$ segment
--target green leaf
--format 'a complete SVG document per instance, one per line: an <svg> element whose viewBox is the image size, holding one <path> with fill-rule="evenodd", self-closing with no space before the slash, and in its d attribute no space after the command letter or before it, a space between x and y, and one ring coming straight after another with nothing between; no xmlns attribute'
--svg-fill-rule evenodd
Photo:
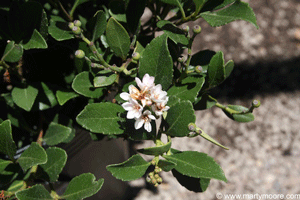
<svg viewBox="0 0 300 200"><path fill-rule="evenodd" d="M38 184L24 190L22 190L16 193L16 196L18 200L54 200L54 199L44 187L44 186Z"/></svg>
<svg viewBox="0 0 300 200"><path fill-rule="evenodd" d="M9 62L18 62L21 58L23 54L23 47L21 45L15 44L15 42L14 41L10 41L6 46L3 56L1 60L3 60Z"/></svg>
<svg viewBox="0 0 300 200"><path fill-rule="evenodd" d="M203 6L208 0L193 0L194 3L196 7L195 10L197 14L201 9Z"/></svg>
<svg viewBox="0 0 300 200"><path fill-rule="evenodd" d="M5 169L9 164L14 163L10 160L6 160L0 159L0 174L3 174L1 173L4 169L5 171Z"/></svg>
<svg viewBox="0 0 300 200"><path fill-rule="evenodd" d="M185 151L183 152L171 155L164 155L163 157L177 164L175 168L178 172L184 175L196 178L205 178L210 179L212 178L220 180L227 182L227 180L221 167L215 162L213 158L208 156L207 154L194 151Z"/></svg>
<svg viewBox="0 0 300 200"><path fill-rule="evenodd" d="M96 88L94 87L92 82L94 77L93 77L89 72L85 71L80 73L74 78L72 85L72 88L78 93L86 97L95 98L100 98L103 94L103 88Z"/></svg>
<svg viewBox="0 0 300 200"><path fill-rule="evenodd" d="M99 71L96 76L95 76L93 81L94 83L94 87L102 87L110 85L114 83L117 78L117 74L116 74L112 72L110 71L112 70L101 70L103 71Z"/></svg>
<svg viewBox="0 0 300 200"><path fill-rule="evenodd" d="M65 151L65 150L62 149L57 147L51 147L46 150L47 155L47 159L48 158L46 163L39 166L43 169L43 170L48 176L46 177L46 181L53 182L57 181L58 177L66 163L67 159L67 155Z"/></svg>
<svg viewBox="0 0 300 200"><path fill-rule="evenodd" d="M245 107L238 105L227 105L227 108L223 109L222 109L225 114L231 119L238 122L249 122L254 121L254 115L252 113L248 112L249 109Z"/></svg>
<svg viewBox="0 0 300 200"><path fill-rule="evenodd" d="M176 44L179 43L184 45L188 45L189 43L189 41L186 36L186 32L185 32L181 29L177 27L172 23L166 20L162 20L157 23L157 27L161 28L168 36L171 40L173 40Z"/></svg>
<svg viewBox="0 0 300 200"><path fill-rule="evenodd" d="M61 106L65 104L65 103L71 99L75 98L79 96L78 94L74 92L70 92L62 91L58 90L56 93L56 97L58 101L59 105L61 105Z"/></svg>
<svg viewBox="0 0 300 200"><path fill-rule="evenodd" d="M16 192L23 187L26 187L26 185L25 181L21 180L16 180L12 182L7 190L9 192Z"/></svg>
<svg viewBox="0 0 300 200"><path fill-rule="evenodd" d="M94 41L100 38L100 37L105 31L107 23L105 14L104 12L100 10L101 11L97 11L93 18L94 22L95 21L93 30L93 34L92 41Z"/></svg>
<svg viewBox="0 0 300 200"><path fill-rule="evenodd" d="M207 72L207 79L209 86L209 88L211 88L215 87L220 84L225 80L225 73L224 62L223 53L220 51L213 56L209 64L209 66Z"/></svg>
<svg viewBox="0 0 300 200"><path fill-rule="evenodd" d="M136 44L136 48L135 46L134 52L138 52L140 55L141 57L145 48L137 41Z"/></svg>
<svg viewBox="0 0 300 200"><path fill-rule="evenodd" d="M225 79L228 78L234 68L234 62L232 60L228 61L225 65Z"/></svg>
<svg viewBox="0 0 300 200"><path fill-rule="evenodd" d="M179 84L175 85L168 90L168 96L173 96L178 98L182 100L188 100L192 102L194 102L205 81L205 80L202 76L201 78L193 77L188 77L184 79L183 79L181 83L182 84Z"/></svg>
<svg viewBox="0 0 300 200"><path fill-rule="evenodd" d="M27 111L30 111L34 103L38 93L38 89L35 88L29 85L25 88L14 87L11 94L12 94L12 98L15 104Z"/></svg>
<svg viewBox="0 0 300 200"><path fill-rule="evenodd" d="M55 39L58 41L61 41L70 39L74 38L74 34L73 33L69 27L67 22L62 18L61 17L52 15L50 19L50 25L48 29L49 34Z"/></svg>
<svg viewBox="0 0 300 200"><path fill-rule="evenodd" d="M161 84L163 89L163 90L167 90L169 86L170 86L172 82L173 72L173 62L168 49L167 44L167 36L168 35L164 34L158 37L157 37L150 42L146 47L140 59L139 64L139 77L141 78L147 73L151 76L155 76L155 83L157 84Z"/></svg>
<svg viewBox="0 0 300 200"><path fill-rule="evenodd" d="M187 189L194 192L204 192L207 188L210 182L210 179L204 178L197 178L186 176L178 172L177 170L173 169L172 172L173 176L176 178L179 183Z"/></svg>
<svg viewBox="0 0 300 200"><path fill-rule="evenodd" d="M94 175L90 173L84 173L72 179L67 187L66 191L64 193L61 197L62 199L71 200L80 200L84 198L89 197L97 193L101 188L104 182L104 179L99 179L97 182Z"/></svg>
<svg viewBox="0 0 300 200"><path fill-rule="evenodd" d="M200 136L216 145L223 148L227 150L230 150L228 148L222 145L212 138L202 130L201 131Z"/></svg>
<svg viewBox="0 0 300 200"><path fill-rule="evenodd" d="M167 172L172 170L176 165L177 164L171 161L165 160L159 160L158 165L158 167L162 169L163 171Z"/></svg>
<svg viewBox="0 0 300 200"><path fill-rule="evenodd" d="M240 1L235 1L235 3L221 10L215 12L211 12L209 11L201 13L200 16L209 23L212 27L220 26L224 25L236 20L244 20L249 22L253 24L257 29L259 28L257 24L255 15L252 9L249 5L250 4Z"/></svg>
<svg viewBox="0 0 300 200"><path fill-rule="evenodd" d="M62 125L54 122L51 122L47 130L43 139L43 141L47 143L47 145L51 146L56 145L64 141L64 140L68 138L72 131L72 129L68 127Z"/></svg>
<svg viewBox="0 0 300 200"><path fill-rule="evenodd" d="M43 82L41 82L41 85L46 96L49 102L51 107L55 107L53 106L57 105L57 101L55 96L52 90Z"/></svg>
<svg viewBox="0 0 300 200"><path fill-rule="evenodd" d="M120 179L123 181L128 181L135 180L143 176L148 168L151 164L151 163L144 160L140 155L136 154L137 155L134 155L126 161L122 163L109 165L106 167L107 170L112 173L112 175L118 179Z"/></svg>
<svg viewBox="0 0 300 200"><path fill-rule="evenodd" d="M113 18L111 17L108 22L106 28L106 36L107 42L112 50L113 50L116 56L120 57L124 60L125 60L130 49L130 38L127 32L123 26L117 21Z"/></svg>
<svg viewBox="0 0 300 200"><path fill-rule="evenodd" d="M207 94L204 94L198 98L195 103L194 109L197 110L203 110L208 109L216 105L217 102L212 100L212 99L209 98Z"/></svg>
<svg viewBox="0 0 300 200"><path fill-rule="evenodd" d="M48 37L48 26L49 22L48 21L47 14L44 9L42 12L41 22L40 25L39 32L46 41L47 41Z"/></svg>
<svg viewBox="0 0 300 200"><path fill-rule="evenodd" d="M192 103L188 101L182 101L172 106L168 111L167 118L166 116L166 121L168 124L168 128L166 132L169 135L177 137L183 137L188 135L190 131L189 132L188 125L190 123L194 123L196 119L193 108Z"/></svg>
<svg viewBox="0 0 300 200"><path fill-rule="evenodd" d="M112 134L121 134L124 132L121 128L120 125L121 117L119 117L119 113L125 112L124 111L124 109L119 105L107 102L105 103L95 103L89 104L80 112L76 118L77 122L83 127L92 132L97 133L101 133L109 135Z"/></svg>
<svg viewBox="0 0 300 200"><path fill-rule="evenodd" d="M14 160L14 156L16 152L16 148L17 148L14 141L12 137L11 123L10 120L4 120L0 125L0 153L4 153L4 154L8 155L11 160Z"/></svg>
<svg viewBox="0 0 300 200"><path fill-rule="evenodd" d="M152 155L157 156L161 155L169 150L171 146L171 141L169 141L169 142L163 145L159 146L152 147L140 149L136 150L139 152L147 155Z"/></svg>
<svg viewBox="0 0 300 200"><path fill-rule="evenodd" d="M47 155L45 151L38 143L34 142L32 143L31 143L30 147L23 152L18 160L17 160L24 171L26 171L30 168L36 165L43 164L45 164L47 161Z"/></svg>
<svg viewBox="0 0 300 200"><path fill-rule="evenodd" d="M34 30L34 31L29 41L24 44L22 44L22 45L25 50L32 49L44 49L48 48L48 46L45 40L41 34L35 29Z"/></svg>

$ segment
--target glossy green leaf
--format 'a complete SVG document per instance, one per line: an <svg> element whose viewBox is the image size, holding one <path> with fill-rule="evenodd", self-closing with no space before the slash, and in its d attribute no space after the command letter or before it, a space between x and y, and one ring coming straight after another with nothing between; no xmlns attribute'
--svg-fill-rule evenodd
<svg viewBox="0 0 300 200"><path fill-rule="evenodd" d="M11 160L14 160L14 156L16 152L16 148L17 148L13 139L12 136L11 121L9 120L4 120L0 125L0 153L2 153L8 155Z"/></svg>
<svg viewBox="0 0 300 200"><path fill-rule="evenodd" d="M127 32L123 26L117 21L113 18L111 17L108 22L106 28L106 36L107 42L111 49L112 49L116 56L120 57L124 60L125 60L130 49L130 38Z"/></svg>
<svg viewBox="0 0 300 200"><path fill-rule="evenodd" d="M152 147L140 149L136 150L139 152L147 155L152 155L157 156L161 155L169 150L171 146L171 141L169 141L169 142L163 145L159 146Z"/></svg>
<svg viewBox="0 0 300 200"><path fill-rule="evenodd" d="M76 118L77 122L83 127L90 131L95 133L112 134L121 134L125 131L121 129L121 123L120 125L121 118L118 114L124 112L124 109L119 105L107 102L105 103L95 103L89 104L80 112Z"/></svg>
<svg viewBox="0 0 300 200"><path fill-rule="evenodd" d="M0 175L2 171L5 170L5 169L9 164L14 163L10 160L6 160L0 159Z"/></svg>
<svg viewBox="0 0 300 200"><path fill-rule="evenodd" d="M95 23L94 24L93 32L92 41L94 41L100 38L100 37L105 31L107 23L105 14L104 12L100 10L99 12L98 10L94 16Z"/></svg>
<svg viewBox="0 0 300 200"><path fill-rule="evenodd" d="M139 64L139 77L142 78L147 73L151 76L155 76L155 83L157 84L161 84L163 89L163 90L167 90L169 86L170 86L172 82L173 72L173 62L168 49L167 44L167 36L168 35L164 34L158 37L157 37L150 42L146 47L140 59Z"/></svg>
<svg viewBox="0 0 300 200"><path fill-rule="evenodd" d="M80 73L74 78L72 85L72 88L78 93L86 97L95 98L100 98L103 94L103 88L95 88L92 82L94 77L89 73L89 72L85 71Z"/></svg>
<svg viewBox="0 0 300 200"><path fill-rule="evenodd" d="M74 38L74 34L73 33L69 27L67 22L62 18L61 17L52 15L50 19L50 26L48 27L48 31L51 36L58 41L61 41L70 39Z"/></svg>
<svg viewBox="0 0 300 200"><path fill-rule="evenodd" d="M219 10L215 12L211 12L209 11L201 13L200 16L209 23L212 27L220 26L224 25L236 20L244 20L249 22L253 24L257 29L259 28L257 24L255 15L252 9L249 5L250 4L240 1L235 1L235 3L221 10Z"/></svg>
<svg viewBox="0 0 300 200"><path fill-rule="evenodd" d="M216 106L214 105L218 102L212 100L212 99L209 98L207 94L204 94L198 98L195 103L194 109L197 110L203 110L208 109L214 106Z"/></svg>
<svg viewBox="0 0 300 200"><path fill-rule="evenodd" d="M225 80L225 72L224 63L223 52L219 51L213 56L209 64L207 72L207 79L209 86L209 88L211 88L215 87L220 84Z"/></svg>
<svg viewBox="0 0 300 200"><path fill-rule="evenodd" d="M171 40L173 40L176 44L179 43L184 45L188 45L189 43L189 41L187 37L186 36L186 32L185 32L181 29L175 26L174 24L169 21L165 20L162 20L157 23L157 27L161 28L168 36Z"/></svg>
<svg viewBox="0 0 300 200"><path fill-rule="evenodd" d="M225 65L225 79L228 78L232 71L233 71L234 67L234 62L232 60L228 61Z"/></svg>
<svg viewBox="0 0 300 200"><path fill-rule="evenodd" d="M201 131L200 136L216 145L223 148L227 150L230 150L228 148L222 145L207 134L202 130Z"/></svg>
<svg viewBox="0 0 300 200"><path fill-rule="evenodd" d="M208 185L209 187L210 179L204 178L197 178L186 176L178 172L177 170L173 169L172 172L173 176L176 178L179 183L187 189L194 192L203 192L207 189Z"/></svg>
<svg viewBox="0 0 300 200"><path fill-rule="evenodd" d="M151 164L151 163L144 160L140 155L136 154L137 155L134 155L126 161L122 163L118 164L115 164L109 165L105 168L112 173L112 175L118 179L120 179L123 181L128 181L135 180L143 176L148 168Z"/></svg>
<svg viewBox="0 0 300 200"><path fill-rule="evenodd" d="M65 151L65 150L62 149L57 147L51 147L46 150L47 155L47 159L48 158L46 163L39 166L43 169L43 171L49 176L44 177L47 181L52 182L53 182L57 181L58 177L66 163L67 159L67 155Z"/></svg>
<svg viewBox="0 0 300 200"><path fill-rule="evenodd" d="M16 192L23 187L24 189L26 186L26 185L25 181L21 180L16 180L14 181L13 181L7 189L8 192Z"/></svg>
<svg viewBox="0 0 300 200"><path fill-rule="evenodd" d="M67 92L58 90L57 92L56 90L56 97L59 104L59 105L63 105L68 101L79 96L77 93L73 92Z"/></svg>
<svg viewBox="0 0 300 200"><path fill-rule="evenodd" d="M57 105L57 101L54 93L49 87L48 85L43 82L41 82L41 85L43 89L45 96L46 94L47 100L48 100L51 107L55 107L53 106Z"/></svg>
<svg viewBox="0 0 300 200"><path fill-rule="evenodd" d="M104 182L104 179L100 179L96 182L96 178L93 174L89 173L84 173L72 179L67 187L65 192L64 193L61 197L62 199L71 200L81 200L81 199L89 197L97 193L101 188Z"/></svg>
<svg viewBox="0 0 300 200"><path fill-rule="evenodd" d="M93 81L94 83L94 87L102 87L110 85L114 83L117 78L117 74L114 73L109 70L103 70L99 72L98 72L96 76L95 76Z"/></svg>
<svg viewBox="0 0 300 200"><path fill-rule="evenodd" d="M229 105L226 107L230 109L222 109L225 114L231 119L238 122L249 122L254 121L254 115L251 113L247 112L249 109L245 107L238 105Z"/></svg>
<svg viewBox="0 0 300 200"><path fill-rule="evenodd" d="M192 103L189 101L180 101L180 102L172 106L168 111L167 118L166 116L166 121L168 124L168 128L166 132L169 135L177 137L183 137L188 135L190 131L189 132L188 125L190 123L194 123L196 119L193 108Z"/></svg>
<svg viewBox="0 0 300 200"><path fill-rule="evenodd" d="M194 3L196 7L195 8L196 13L198 13L201 9L203 6L208 0L193 0Z"/></svg>
<svg viewBox="0 0 300 200"><path fill-rule="evenodd" d="M42 12L41 22L40 25L39 32L46 41L47 41L48 37L48 30L49 22L47 16L47 14L44 9Z"/></svg>
<svg viewBox="0 0 300 200"><path fill-rule="evenodd" d="M24 171L26 171L30 168L36 165L43 164L45 164L47 161L47 155L45 151L40 145L35 142L34 142L32 143L31 143L30 147L23 152L18 160L17 160Z"/></svg>
<svg viewBox="0 0 300 200"><path fill-rule="evenodd" d="M54 200L54 199L46 189L42 185L38 184L27 189L19 191L16 194L17 199L20 200Z"/></svg>
<svg viewBox="0 0 300 200"><path fill-rule="evenodd" d="M194 151L185 151L183 152L171 155L164 155L163 157L177 164L175 168L178 172L184 175L196 178L205 178L210 179L212 178L220 180L227 182L227 180L221 167L215 162L213 158L208 156L207 154Z"/></svg>
<svg viewBox="0 0 300 200"><path fill-rule="evenodd" d="M35 29L34 29L33 33L29 41L23 44L22 45L25 50L32 49L46 49L48 46L45 40L41 34Z"/></svg>
<svg viewBox="0 0 300 200"><path fill-rule="evenodd" d="M66 139L68 138L72 131L72 129L63 125L53 122L51 122L47 130L46 131L45 135L43 139L44 143L45 141L47 145L51 146L56 145L62 142Z"/></svg>
<svg viewBox="0 0 300 200"><path fill-rule="evenodd" d="M10 41L6 46L3 56L1 60L3 60L9 62L18 62L21 58L23 54L23 47L21 45L15 44L15 42L14 41Z"/></svg>
<svg viewBox="0 0 300 200"><path fill-rule="evenodd" d="M14 103L23 109L27 111L30 111L33 105L38 94L38 89L35 88L29 85L25 88L14 87L11 94L13 99Z"/></svg>
<svg viewBox="0 0 300 200"><path fill-rule="evenodd" d="M188 77L184 79L183 79L181 83L182 84L179 84L175 85L168 90L168 96L173 96L178 98L182 100L188 100L192 102L194 102L205 81L205 80L202 76L201 78L195 77Z"/></svg>
<svg viewBox="0 0 300 200"><path fill-rule="evenodd" d="M177 164L171 161L165 160L159 160L158 165L158 167L162 169L163 171L167 172L172 170L176 165Z"/></svg>

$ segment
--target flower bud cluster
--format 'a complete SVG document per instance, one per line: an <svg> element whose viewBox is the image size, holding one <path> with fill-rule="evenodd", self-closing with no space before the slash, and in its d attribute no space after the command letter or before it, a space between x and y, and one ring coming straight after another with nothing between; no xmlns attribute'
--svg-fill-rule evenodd
<svg viewBox="0 0 300 200"><path fill-rule="evenodd" d="M77 35L81 33L82 31L80 27L81 25L81 21L77 20L73 21L75 22L70 22L68 26L69 26L69 27L72 31L73 33Z"/></svg>
<svg viewBox="0 0 300 200"><path fill-rule="evenodd" d="M166 105L168 101L169 97L167 96L167 92L162 90L162 86L160 84L156 85L154 83L155 78L148 75L150 74L145 74L142 81L136 77L135 80L139 88L139 89L132 85L129 86L129 93L124 92L120 94L120 97L127 102L123 103L122 106L127 111L127 118L136 120L134 125L135 129L139 129L144 125L145 131L151 132L152 129L150 121L154 120L160 116L170 108Z"/></svg>
<svg viewBox="0 0 300 200"><path fill-rule="evenodd" d="M149 173L146 179L147 182L155 186L156 187L160 184L162 183L162 178L160 177L158 173L162 171L162 169L157 166L155 166L155 170L154 171Z"/></svg>

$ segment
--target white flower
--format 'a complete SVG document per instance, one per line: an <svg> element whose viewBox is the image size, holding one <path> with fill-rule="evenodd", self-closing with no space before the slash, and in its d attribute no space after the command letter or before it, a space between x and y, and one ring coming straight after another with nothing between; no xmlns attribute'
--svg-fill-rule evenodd
<svg viewBox="0 0 300 200"><path fill-rule="evenodd" d="M152 88L151 93L151 99L155 102L159 102L166 101L167 96L167 92L162 90L162 88L161 84L160 84L156 85L156 86Z"/></svg>
<svg viewBox="0 0 300 200"><path fill-rule="evenodd" d="M146 91L150 90L153 86L154 88L154 82L155 78L153 76L149 76L149 74L145 74L142 80L142 81L137 77L136 76L135 80L138 86L143 92Z"/></svg>
<svg viewBox="0 0 300 200"><path fill-rule="evenodd" d="M129 102L126 102L122 104L122 106L127 112L128 110L127 114L127 118L130 119L137 118L141 117L143 108L137 101L133 99L129 99Z"/></svg>
<svg viewBox="0 0 300 200"><path fill-rule="evenodd" d="M130 85L129 88L129 93L124 92L123 91L120 95L121 98L126 101L129 101L131 98L135 100L139 100L139 99L141 95L140 91L133 85Z"/></svg>
<svg viewBox="0 0 300 200"><path fill-rule="evenodd" d="M149 132L151 132L152 128L150 123L152 119L154 120L156 119L151 113L149 110L145 110L147 111L144 111L142 115L138 118L136 120L134 125L136 130L137 129L141 128L144 125L145 130Z"/></svg>
<svg viewBox="0 0 300 200"><path fill-rule="evenodd" d="M152 105L152 109L157 116L161 116L162 115L164 111L166 111L171 107L167 106L166 105L168 101L169 97L166 97L164 101L158 102L157 103Z"/></svg>

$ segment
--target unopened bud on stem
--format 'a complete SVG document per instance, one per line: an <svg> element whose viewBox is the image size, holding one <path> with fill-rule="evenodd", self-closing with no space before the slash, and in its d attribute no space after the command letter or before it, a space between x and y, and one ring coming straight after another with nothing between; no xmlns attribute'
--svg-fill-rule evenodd
<svg viewBox="0 0 300 200"><path fill-rule="evenodd" d="M197 73L201 73L203 70L203 68L199 65L195 67L195 70Z"/></svg>
<svg viewBox="0 0 300 200"><path fill-rule="evenodd" d="M72 31L73 33L78 35L79 34L81 33L81 28L76 26L75 25L72 29Z"/></svg>
<svg viewBox="0 0 300 200"><path fill-rule="evenodd" d="M253 107L258 108L260 105L260 101L258 100L253 100L252 105Z"/></svg>
<svg viewBox="0 0 300 200"><path fill-rule="evenodd" d="M79 59L84 58L85 54L84 51L80 50L77 50L75 53L76 58L81 58Z"/></svg>
<svg viewBox="0 0 300 200"><path fill-rule="evenodd" d="M195 25L193 29L194 34L199 34L201 31L201 27L199 25Z"/></svg>
<svg viewBox="0 0 300 200"><path fill-rule="evenodd" d="M183 26L183 32L184 30L187 34L189 31L189 26L185 26L184 28Z"/></svg>
<svg viewBox="0 0 300 200"><path fill-rule="evenodd" d="M140 58L141 57L139 53L138 52L134 52L132 55L132 59L136 61L138 61Z"/></svg>
<svg viewBox="0 0 300 200"><path fill-rule="evenodd" d="M82 24L80 20L75 20L74 23L75 26L80 27Z"/></svg>

